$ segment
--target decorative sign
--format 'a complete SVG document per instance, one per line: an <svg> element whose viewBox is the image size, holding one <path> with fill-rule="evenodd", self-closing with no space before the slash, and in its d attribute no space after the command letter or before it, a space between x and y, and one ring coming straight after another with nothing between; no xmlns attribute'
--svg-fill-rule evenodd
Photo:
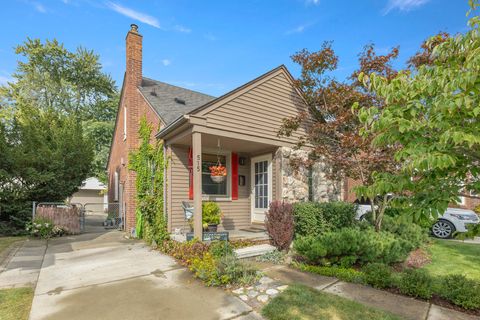
<svg viewBox="0 0 480 320"><path fill-rule="evenodd" d="M201 241L228 241L229 239L229 233L227 232L203 232L203 240ZM193 239L194 237L194 232L190 232L186 234L186 240L189 241Z"/></svg>

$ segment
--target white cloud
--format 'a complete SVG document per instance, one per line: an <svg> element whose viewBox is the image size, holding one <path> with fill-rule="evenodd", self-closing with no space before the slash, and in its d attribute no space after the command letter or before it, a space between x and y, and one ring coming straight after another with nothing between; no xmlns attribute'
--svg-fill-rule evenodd
<svg viewBox="0 0 480 320"><path fill-rule="evenodd" d="M302 33L306 30L314 25L315 25L316 22L311 22L309 23L301 24L294 28L286 31L285 34L286 35L290 35L295 34Z"/></svg>
<svg viewBox="0 0 480 320"><path fill-rule="evenodd" d="M108 8L116 12L125 16L141 22L157 28L161 28L159 22L156 18L146 14L118 4L107 0L106 4Z"/></svg>
<svg viewBox="0 0 480 320"><path fill-rule="evenodd" d="M307 5L314 4L312 5L316 5L320 4L320 0L305 0L305 2Z"/></svg>
<svg viewBox="0 0 480 320"><path fill-rule="evenodd" d="M384 8L383 13L385 15L389 13L390 11L394 10L405 11L409 11L419 7L427 3L430 0L389 0L387 6Z"/></svg>
<svg viewBox="0 0 480 320"><path fill-rule="evenodd" d="M164 59L161 61L164 66L169 66L171 64L171 60L167 59Z"/></svg>
<svg viewBox="0 0 480 320"><path fill-rule="evenodd" d="M6 85L8 81L9 82L13 82L14 80L14 79L10 77L10 75L6 72L2 71L0 75L0 85Z"/></svg>
<svg viewBox="0 0 480 320"><path fill-rule="evenodd" d="M27 3L31 4L37 12L44 13L48 12L47 11L47 9L41 3L34 1L27 1Z"/></svg>
<svg viewBox="0 0 480 320"><path fill-rule="evenodd" d="M179 32L186 33L190 33L192 30L188 28L181 25L175 25L174 28L174 30Z"/></svg>
<svg viewBox="0 0 480 320"><path fill-rule="evenodd" d="M210 41L216 41L217 39L218 38L211 33L207 33L203 35L204 38Z"/></svg>

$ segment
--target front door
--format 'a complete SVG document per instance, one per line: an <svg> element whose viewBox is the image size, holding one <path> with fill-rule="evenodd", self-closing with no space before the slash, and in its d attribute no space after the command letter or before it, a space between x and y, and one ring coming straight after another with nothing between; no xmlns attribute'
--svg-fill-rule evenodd
<svg viewBox="0 0 480 320"><path fill-rule="evenodd" d="M270 154L251 158L251 179L252 183L251 200L251 222L265 222L265 214L268 209L269 205L272 200L272 155Z"/></svg>

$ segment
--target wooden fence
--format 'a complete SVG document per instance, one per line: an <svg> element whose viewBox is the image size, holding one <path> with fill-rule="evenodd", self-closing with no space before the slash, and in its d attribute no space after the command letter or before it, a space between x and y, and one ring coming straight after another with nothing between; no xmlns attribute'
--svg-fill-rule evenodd
<svg viewBox="0 0 480 320"><path fill-rule="evenodd" d="M36 217L41 217L51 219L56 226L62 227L70 234L78 234L81 232L80 217L80 209L76 206L66 206L44 205L39 205L36 209Z"/></svg>

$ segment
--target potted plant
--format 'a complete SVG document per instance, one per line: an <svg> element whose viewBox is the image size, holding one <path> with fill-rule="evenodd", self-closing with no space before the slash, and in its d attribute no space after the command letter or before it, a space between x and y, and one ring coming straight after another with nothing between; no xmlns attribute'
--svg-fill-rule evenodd
<svg viewBox="0 0 480 320"><path fill-rule="evenodd" d="M210 166L209 169L211 173L210 178L211 176L212 181L216 183L220 183L224 181L227 175L227 168L224 166L220 163L220 162L213 166Z"/></svg>
<svg viewBox="0 0 480 320"><path fill-rule="evenodd" d="M220 208L218 204L214 202L203 202L202 205L202 219L203 229L210 232L217 232L218 224L220 224L221 223L222 213Z"/></svg>

